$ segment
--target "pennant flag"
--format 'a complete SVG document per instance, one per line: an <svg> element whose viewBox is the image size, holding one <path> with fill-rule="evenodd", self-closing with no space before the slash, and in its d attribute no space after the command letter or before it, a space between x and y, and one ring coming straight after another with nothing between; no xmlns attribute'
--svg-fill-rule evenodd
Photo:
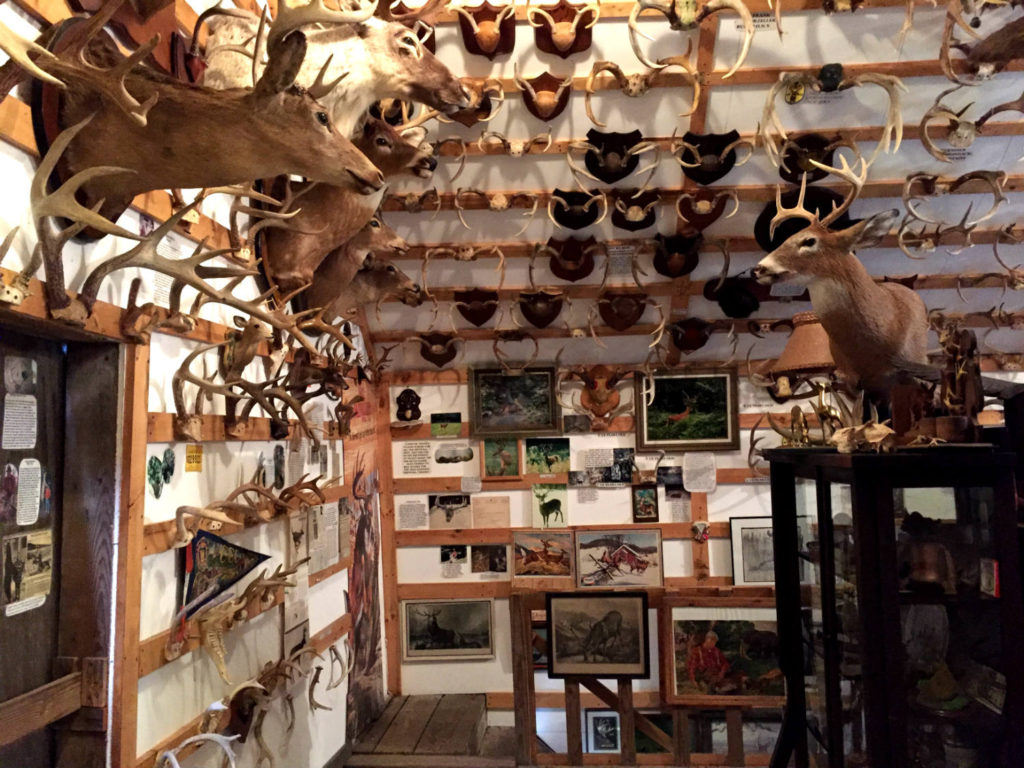
<svg viewBox="0 0 1024 768"><path fill-rule="evenodd" d="M215 599L264 561L271 556L241 547L207 531L200 530L185 551L186 557L186 570L188 581L185 602L188 607L186 616L190 617L205 604Z"/></svg>

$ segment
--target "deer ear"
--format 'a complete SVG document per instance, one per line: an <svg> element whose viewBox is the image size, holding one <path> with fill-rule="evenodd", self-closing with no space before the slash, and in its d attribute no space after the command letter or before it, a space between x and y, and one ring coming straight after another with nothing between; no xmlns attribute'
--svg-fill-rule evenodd
<svg viewBox="0 0 1024 768"><path fill-rule="evenodd" d="M880 241L888 234L901 214L894 208L874 215L854 225L846 230L850 238L850 250L855 250L877 246Z"/></svg>
<svg viewBox="0 0 1024 768"><path fill-rule="evenodd" d="M365 256L362 265L360 269L364 270L368 270L373 268L375 261L374 255L372 251L368 251Z"/></svg>
<svg viewBox="0 0 1024 768"><path fill-rule="evenodd" d="M257 99L266 98L281 93L293 85L306 55L307 45L306 35L299 31L293 31L275 43L269 54L269 62L254 90L253 94Z"/></svg>

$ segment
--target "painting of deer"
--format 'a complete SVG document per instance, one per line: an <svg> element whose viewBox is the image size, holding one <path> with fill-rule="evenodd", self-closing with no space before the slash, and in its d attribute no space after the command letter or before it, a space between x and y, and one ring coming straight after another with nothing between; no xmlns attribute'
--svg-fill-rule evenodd
<svg viewBox="0 0 1024 768"><path fill-rule="evenodd" d="M403 661L477 659L493 657L493 600L460 599L456 600L411 600L402 603L403 637Z"/></svg>
<svg viewBox="0 0 1024 768"><path fill-rule="evenodd" d="M567 504L567 484L535 484L532 489L533 495L533 523L535 527L543 528L556 527L565 527L566 523L564 511Z"/></svg>
<svg viewBox="0 0 1024 768"><path fill-rule="evenodd" d="M572 535L568 533L541 531L516 531L513 536L514 576L570 576L572 572Z"/></svg>
<svg viewBox="0 0 1024 768"><path fill-rule="evenodd" d="M584 596L567 593L548 593L547 602L549 637L549 675L554 678L591 674L603 677L640 678L649 674L647 592L595 592Z"/></svg>

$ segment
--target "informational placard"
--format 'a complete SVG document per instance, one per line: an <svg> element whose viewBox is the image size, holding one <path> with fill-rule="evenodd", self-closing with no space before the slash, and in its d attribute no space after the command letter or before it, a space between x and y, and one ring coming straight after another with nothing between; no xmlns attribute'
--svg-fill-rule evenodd
<svg viewBox="0 0 1024 768"><path fill-rule="evenodd" d="M479 493L482 489L482 482L480 476L465 476L461 478L461 491L464 493Z"/></svg>
<svg viewBox="0 0 1024 768"><path fill-rule="evenodd" d="M315 573L329 568L338 562L339 556L337 504L310 506L308 513L309 562L310 572Z"/></svg>
<svg viewBox="0 0 1024 768"><path fill-rule="evenodd" d="M18 481L16 521L19 526L27 526L36 523L39 517L42 479L42 470L39 461L28 457L20 462L18 470Z"/></svg>
<svg viewBox="0 0 1024 768"><path fill-rule="evenodd" d="M472 527L477 528L505 528L510 526L510 498L506 496L473 496L471 504L472 508Z"/></svg>
<svg viewBox="0 0 1024 768"><path fill-rule="evenodd" d="M398 529L414 529L427 527L428 523L427 506L423 501L406 501L398 504Z"/></svg>
<svg viewBox="0 0 1024 768"><path fill-rule="evenodd" d="M441 568L441 576L444 578L458 578L463 576L465 567L468 561L467 545L443 545L440 550Z"/></svg>
<svg viewBox="0 0 1024 768"><path fill-rule="evenodd" d="M683 457L683 487L691 493L697 492L712 493L717 489L717 467L714 453L708 452L688 452Z"/></svg>
<svg viewBox="0 0 1024 768"><path fill-rule="evenodd" d="M429 441L407 441L402 443L402 473L407 475L430 474L431 470L431 446Z"/></svg>
<svg viewBox="0 0 1024 768"><path fill-rule="evenodd" d="M36 447L38 418L37 409L37 401L34 395L7 394L4 398L4 413L2 437L2 449L7 450L30 450Z"/></svg>
<svg viewBox="0 0 1024 768"><path fill-rule="evenodd" d="M0 599L6 616L16 615L43 606L50 591L52 582L53 555L52 530L47 529L4 537L0 551L0 570L4 575Z"/></svg>
<svg viewBox="0 0 1024 768"><path fill-rule="evenodd" d="M302 624L307 623L309 618L308 605L309 575L311 571L309 563L303 563L292 577L296 587L284 589L284 632L286 636L294 629Z"/></svg>
<svg viewBox="0 0 1024 768"><path fill-rule="evenodd" d="M185 468L185 472L201 472L203 464L203 444L186 444Z"/></svg>

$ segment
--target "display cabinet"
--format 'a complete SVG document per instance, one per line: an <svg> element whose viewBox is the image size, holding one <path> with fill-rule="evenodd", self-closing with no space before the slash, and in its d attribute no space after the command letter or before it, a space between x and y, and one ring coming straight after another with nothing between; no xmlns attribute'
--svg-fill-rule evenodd
<svg viewBox="0 0 1024 768"><path fill-rule="evenodd" d="M769 451L780 654L787 685L786 717L771 765L830 768L986 768L1024 765L1024 710L1021 705L1024 636L1013 454L995 452L989 445L899 451L893 454L841 454L822 449L778 449Z"/></svg>

